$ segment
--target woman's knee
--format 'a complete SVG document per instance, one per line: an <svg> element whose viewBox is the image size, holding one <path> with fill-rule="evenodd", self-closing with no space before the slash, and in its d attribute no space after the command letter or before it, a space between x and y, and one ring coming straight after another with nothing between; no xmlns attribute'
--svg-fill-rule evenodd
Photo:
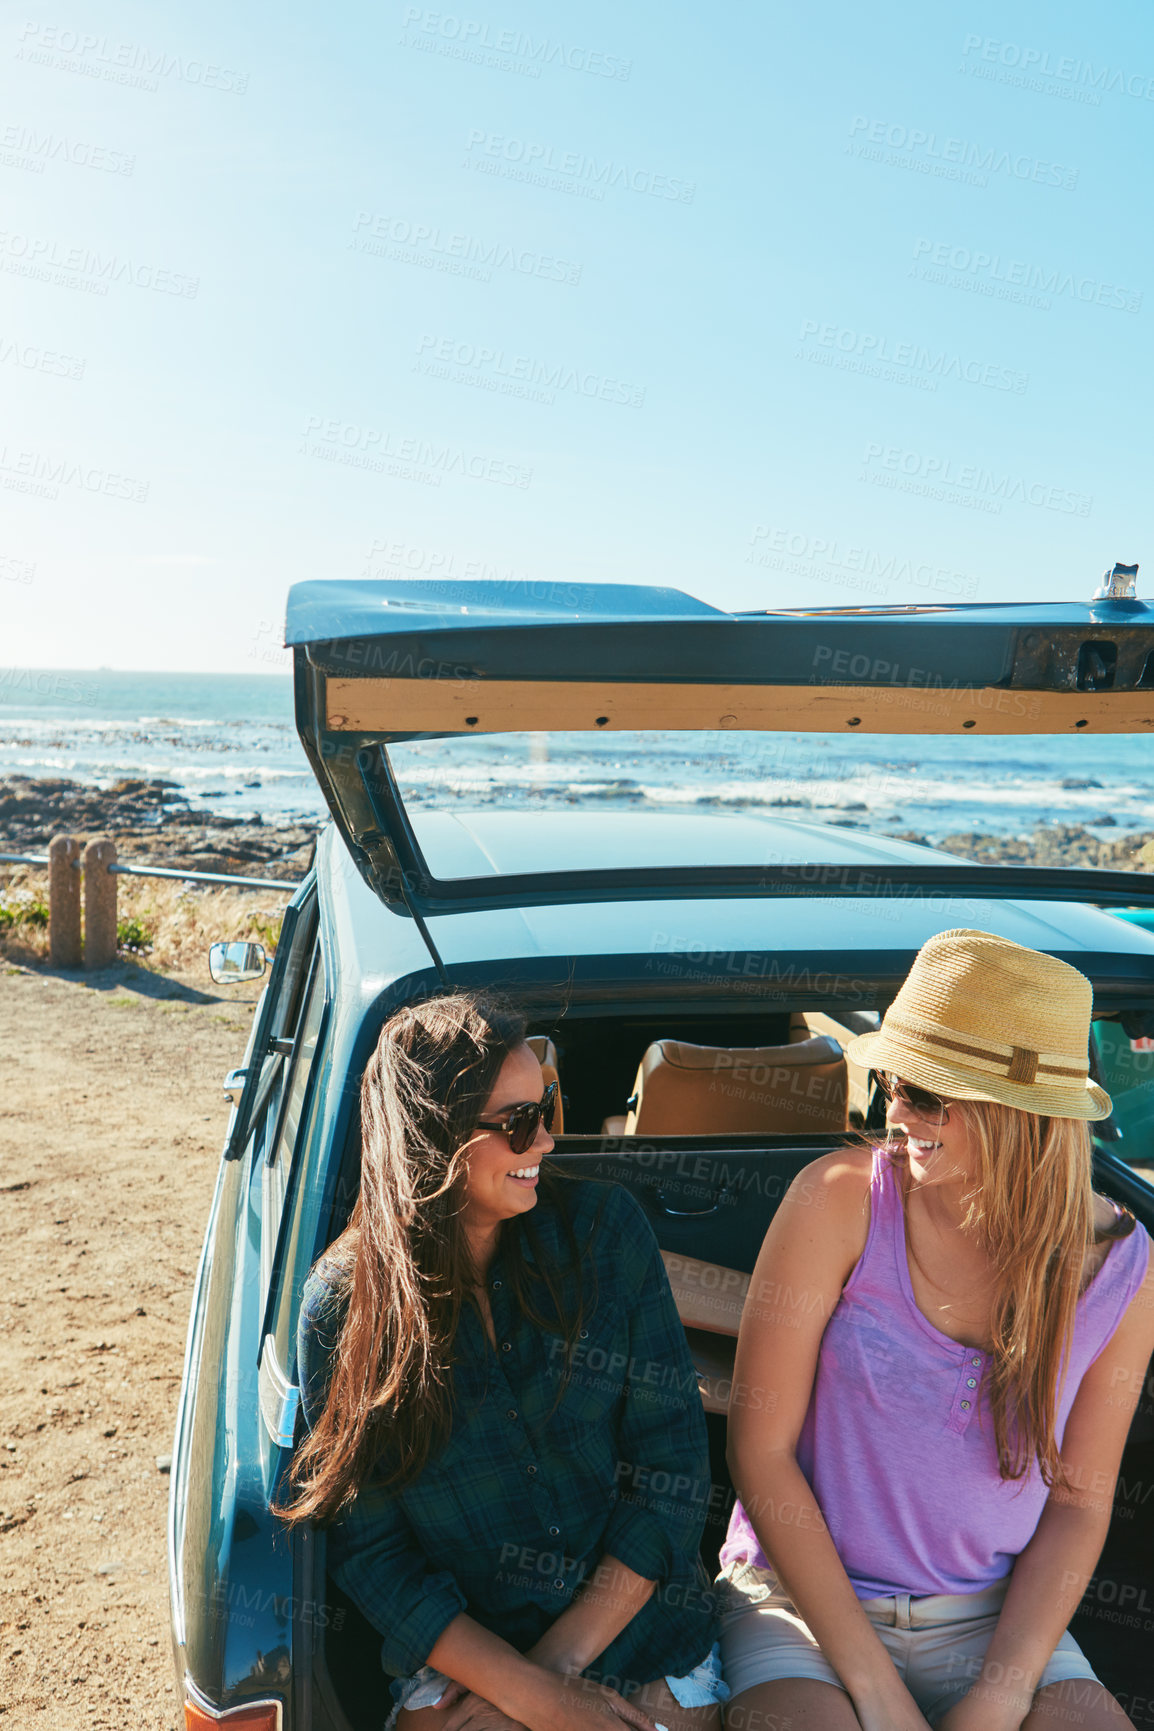
<svg viewBox="0 0 1154 1731"><path fill-rule="evenodd" d="M1072 1731L1135 1731L1133 1722L1120 1704L1100 1683L1093 1679L1072 1679L1046 1686L1038 1691L1029 1714L1023 1723L1022 1731L1058 1731L1059 1726Z"/></svg>
<svg viewBox="0 0 1154 1731"><path fill-rule="evenodd" d="M848 1694L835 1685L808 1678L789 1678L755 1685L734 1697L725 1708L725 1731L804 1731L860 1731L860 1724Z"/></svg>
<svg viewBox="0 0 1154 1731"><path fill-rule="evenodd" d="M662 1677L645 1685L636 1693L630 1696L631 1703L638 1707L657 1723L665 1725L669 1731L721 1731L722 1720L720 1708L712 1704L695 1707L682 1707Z"/></svg>

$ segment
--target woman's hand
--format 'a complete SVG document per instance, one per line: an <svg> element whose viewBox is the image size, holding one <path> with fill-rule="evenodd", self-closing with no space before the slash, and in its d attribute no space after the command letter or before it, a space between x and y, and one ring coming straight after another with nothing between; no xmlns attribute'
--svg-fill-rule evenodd
<svg viewBox="0 0 1154 1731"><path fill-rule="evenodd" d="M1030 1711L1032 1696L1012 1697L1005 1690L987 1688L984 1693L980 1682L951 1707L937 1723L936 1731L1017 1731Z"/></svg>
<svg viewBox="0 0 1154 1731"><path fill-rule="evenodd" d="M528 1731L594 1731L595 1727L608 1731L626 1725L637 1731L655 1731L654 1721L611 1689L580 1676L563 1676L542 1670L524 1719Z"/></svg>
<svg viewBox="0 0 1154 1731"><path fill-rule="evenodd" d="M903 1706L896 1711L890 1708L873 1710L860 1707L855 1708L862 1731L931 1731L928 1723L915 1704L911 1701L908 1710ZM992 1728L983 1727L981 1731L992 1731Z"/></svg>
<svg viewBox="0 0 1154 1731"><path fill-rule="evenodd" d="M442 1731L526 1731L522 1724L471 1691L464 1690L454 1682L437 1703L438 1708L449 1706L455 1708L442 1723Z"/></svg>
<svg viewBox="0 0 1154 1731"><path fill-rule="evenodd" d="M854 1706L862 1731L930 1731L929 1724L895 1671L893 1688L861 1700L854 1698ZM965 1726L964 1731L976 1731L975 1725ZM992 1727L981 1727L979 1731L993 1731Z"/></svg>

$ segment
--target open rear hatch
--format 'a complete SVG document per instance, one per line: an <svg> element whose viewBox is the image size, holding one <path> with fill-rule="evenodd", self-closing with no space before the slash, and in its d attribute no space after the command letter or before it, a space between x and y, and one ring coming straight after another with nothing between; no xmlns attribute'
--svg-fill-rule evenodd
<svg viewBox="0 0 1154 1731"><path fill-rule="evenodd" d="M440 738L557 731L588 734L756 731L960 735L1154 733L1154 608L1139 601L730 614L670 589L629 586L357 581L300 583L290 590L285 637L294 654L297 729L341 834L367 883L386 901L421 915L505 906L696 895L855 896L925 894L1094 902L1103 906L1154 907L1154 874L891 860L852 864L803 846L803 858L738 857L723 864L659 863L655 858L510 871L468 847L441 849L433 862L401 790L389 747Z"/></svg>

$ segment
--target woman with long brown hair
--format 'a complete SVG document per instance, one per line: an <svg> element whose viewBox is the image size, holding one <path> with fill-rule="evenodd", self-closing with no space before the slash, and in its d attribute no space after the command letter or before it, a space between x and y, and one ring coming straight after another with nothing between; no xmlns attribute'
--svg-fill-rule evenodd
<svg viewBox="0 0 1154 1731"><path fill-rule="evenodd" d="M1111 1101L1087 1074L1091 984L1066 963L989 934L960 929L927 942L878 1031L851 1042L848 1055L874 1070L888 1102L885 1144L826 1155L802 1172L775 1215L759 1257L741 1327L734 1381L776 1388L772 1411L730 1410L729 1455L738 1502L721 1556L723 1670L733 1696L725 1721L732 1731L787 1723L815 1731L1039 1731L1073 1722L1084 1731L1119 1731L1131 1723L1066 1631L1105 1539L1121 1452L1154 1343L1154 1288L1147 1235L1129 1214L1092 1191L1090 1121L1108 1116Z"/></svg>
<svg viewBox="0 0 1154 1731"><path fill-rule="evenodd" d="M296 1452L286 1521L326 1523L328 1570L381 1635L382 1668L392 1675L396 1731L587 1731L591 1721L646 1730L716 1731L721 1697L712 1594L697 1555L710 1484L705 1428L692 1362L653 1235L636 1203L617 1185L561 1179L547 1168L556 1083L546 1089L521 1016L505 1005L465 992L408 1005L386 1022L362 1080L362 1184L348 1227L308 1277L297 1344L308 1434Z"/></svg>

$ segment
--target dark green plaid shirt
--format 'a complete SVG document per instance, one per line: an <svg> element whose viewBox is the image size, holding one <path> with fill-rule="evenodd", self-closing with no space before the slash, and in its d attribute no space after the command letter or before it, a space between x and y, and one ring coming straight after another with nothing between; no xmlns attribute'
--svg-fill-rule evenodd
<svg viewBox="0 0 1154 1731"><path fill-rule="evenodd" d="M328 1530L328 1567L338 1582L382 1636L382 1665L395 1676L420 1669L443 1630L462 1610L523 1652L540 1638L605 1554L658 1583L657 1591L586 1673L617 1687L688 1672L707 1655L715 1637L714 1599L697 1554L711 1487L705 1423L691 1358L654 1236L638 1204L618 1185L566 1180L560 1191L579 1244L588 1247L585 1318L563 1397L556 1401L567 1350L563 1339L526 1320L513 1305L500 1250L489 1272L489 1294L498 1345L494 1351L474 1306L463 1311L454 1376L456 1423L447 1447L399 1494L365 1484L351 1509ZM307 1422L316 1420L342 1309L336 1273L321 1260L306 1284L298 1337L299 1374ZM557 1270L568 1266L569 1251L557 1208L542 1196L530 1216L543 1254Z"/></svg>

